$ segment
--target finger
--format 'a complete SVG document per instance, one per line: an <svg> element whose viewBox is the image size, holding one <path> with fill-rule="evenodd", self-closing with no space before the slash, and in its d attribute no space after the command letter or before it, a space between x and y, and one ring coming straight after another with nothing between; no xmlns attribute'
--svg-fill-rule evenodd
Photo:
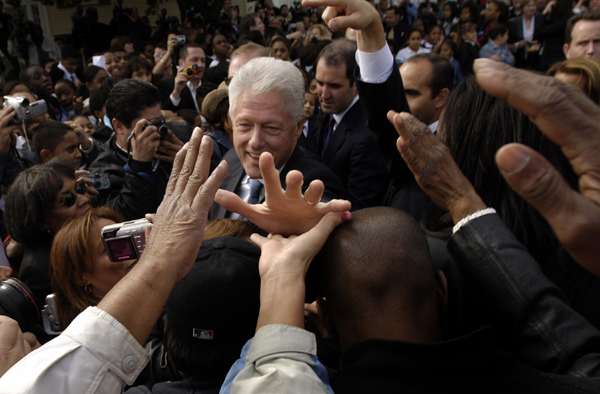
<svg viewBox="0 0 600 394"><path fill-rule="evenodd" d="M180 144L179 146L178 146L166 140L161 140L160 142L160 146L173 151L177 152L179 149Z"/></svg>
<svg viewBox="0 0 600 394"><path fill-rule="evenodd" d="M158 154L159 153L155 154L155 158L157 159L171 163L173 163L174 159L174 156Z"/></svg>
<svg viewBox="0 0 600 394"><path fill-rule="evenodd" d="M178 177L179 178L175 189L174 194L183 198L183 195L188 186L188 181L194 170L199 154L203 138L203 135L196 129L195 129L189 142L188 148L188 152ZM187 193L188 198L193 193ZM191 204L191 200L185 204ZM198 190L196 189L193 194Z"/></svg>
<svg viewBox="0 0 600 394"><path fill-rule="evenodd" d="M206 137L207 143L206 142L207 147L203 153L205 155L199 159L200 169L196 170L204 172L204 179L207 181L203 181L201 186L194 199L193 205L192 207L195 212L203 212L203 215L206 217L212 206L215 196L227 174L228 170L228 163L222 160L212 173L206 178L210 168L210 160L212 153L212 140L210 137Z"/></svg>
<svg viewBox="0 0 600 394"><path fill-rule="evenodd" d="M315 255L320 251L330 234L337 226L346 221L350 220L351 216L349 212L342 214L330 212L323 217L317 224L317 225L306 233L300 236L305 240L307 245L311 245L311 250L305 250L308 254L305 256L308 260L306 261L312 261ZM308 264L304 269L308 270Z"/></svg>
<svg viewBox="0 0 600 394"><path fill-rule="evenodd" d="M597 241L600 234L600 229L598 224L600 220L600 208L592 201L584 197L571 188L553 166L542 156L530 148L519 144L508 144L500 149L496 155L496 161L503 176L511 188L538 210L551 226L560 242L565 246L573 258L596 275L600 275L600 266L597 262L597 256L600 251L600 246Z"/></svg>
<svg viewBox="0 0 600 394"><path fill-rule="evenodd" d="M86 190L86 193L90 195L90 197L94 198L98 196L99 195L99 191L92 187L88 187Z"/></svg>
<svg viewBox="0 0 600 394"><path fill-rule="evenodd" d="M285 194L290 198L295 199L299 199L303 198L302 190L303 180L303 176L301 172L296 170L292 170L287 174L286 179L286 187Z"/></svg>
<svg viewBox="0 0 600 394"><path fill-rule="evenodd" d="M320 201L323 195L325 190L325 186L321 180L313 180L309 185L307 189L304 194L304 198L308 203L312 203L313 206Z"/></svg>
<svg viewBox="0 0 600 394"><path fill-rule="evenodd" d="M156 213L148 213L145 215L145 219L149 221L150 223L154 223L154 220L156 216Z"/></svg>
<svg viewBox="0 0 600 394"><path fill-rule="evenodd" d="M262 249L263 244L269 239L256 233L253 233L250 237L251 242L255 244L257 246Z"/></svg>
<svg viewBox="0 0 600 394"><path fill-rule="evenodd" d="M392 123L401 137L402 137L402 141L417 159L422 159L431 151L432 147L441 143L431 132L427 125L417 119L412 115L404 112L394 114ZM388 120L390 115L388 114Z"/></svg>
<svg viewBox="0 0 600 394"><path fill-rule="evenodd" d="M178 181L180 172L187 156L189 146L189 142L184 145L184 147L176 154L175 158L165 193L165 198L171 195L174 191Z"/></svg>
<svg viewBox="0 0 600 394"><path fill-rule="evenodd" d="M25 332L24 334L23 332L23 338L26 343L30 346L31 350L33 350L37 347L35 346L39 347L39 343L38 343L37 339L34 334L29 332Z"/></svg>
<svg viewBox="0 0 600 394"><path fill-rule="evenodd" d="M483 59L478 59L474 66L478 81L482 88L492 95L504 99L512 106L531 118L544 134L560 146L567 157L571 160L582 152L586 152L581 161L591 160L596 164L600 159L596 153L600 145L599 136L600 108L575 87L569 86L551 77L537 75L524 70L515 69L507 65ZM577 132L568 133L564 130L573 130ZM577 168L574 162L574 169L579 174Z"/></svg>
<svg viewBox="0 0 600 394"><path fill-rule="evenodd" d="M79 178L85 175L89 175L90 173L90 171L86 170L76 170L75 173L76 178Z"/></svg>
<svg viewBox="0 0 600 394"><path fill-rule="evenodd" d="M364 22L365 16L360 13L357 13L348 15L336 17L330 20L328 24L331 29L335 31L343 31L349 28L354 28L358 30L363 26Z"/></svg>
<svg viewBox="0 0 600 394"><path fill-rule="evenodd" d="M259 166L264 183L265 191L265 196L274 196L282 194L283 190L281 186L280 178L280 173L275 167L273 156L268 152L263 152L259 159Z"/></svg>
<svg viewBox="0 0 600 394"><path fill-rule="evenodd" d="M325 205L321 208L330 212L343 213L344 213L348 212L351 208L351 202L346 200L339 199L335 199L323 204Z"/></svg>
<svg viewBox="0 0 600 394"><path fill-rule="evenodd" d="M216 192L214 201L228 211L240 214L240 215L245 217L249 220L254 222L255 216L259 214L258 212L255 213L256 209L254 208L258 208L258 204L254 205L249 204L241 199L237 194L226 190L221 189Z"/></svg>

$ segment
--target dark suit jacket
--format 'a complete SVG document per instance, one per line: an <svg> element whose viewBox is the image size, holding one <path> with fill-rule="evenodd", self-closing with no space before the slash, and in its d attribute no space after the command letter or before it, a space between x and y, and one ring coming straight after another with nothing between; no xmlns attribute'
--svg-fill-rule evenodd
<svg viewBox="0 0 600 394"><path fill-rule="evenodd" d="M309 150L309 151L317 155L318 142L320 125L323 118L323 114L319 108L315 108L313 115L308 120L308 128L307 137L302 133L297 142L298 145Z"/></svg>
<svg viewBox="0 0 600 394"><path fill-rule="evenodd" d="M326 202L336 198L346 199L346 195L343 185L339 179L318 157L302 147L296 146L291 156L280 173L280 178L282 186L285 190L286 185L285 180L288 172L292 170L297 170L301 171L304 177L303 192L307 189L311 181L318 179L324 182L325 190L321 201ZM233 148L227 152L223 158L229 165L229 170L227 175L221 185L221 189L236 192L243 178L246 174L242 164ZM211 213L211 219L225 218L228 211L215 202L213 205Z"/></svg>
<svg viewBox="0 0 600 394"><path fill-rule="evenodd" d="M537 52L528 52L526 58L525 48L521 46L515 53L515 67L531 69L535 66L535 61L538 55ZM523 19L523 15L521 15L509 21L509 43L514 43L524 39ZM534 33L539 30L543 22L543 16L536 13L534 20Z"/></svg>
<svg viewBox="0 0 600 394"><path fill-rule="evenodd" d="M410 112L399 71L394 64L390 77L384 83L367 83L359 79L359 67L355 68L355 73L359 95L364 98L370 98L360 101L367 115L369 129L377 134L376 143L387 164L391 181L383 203L387 206L391 206L405 211L418 220L422 218L430 203L430 199L421 189L414 178L414 176L398 152L396 146L398 135L394 127L387 119L387 112L392 109L398 112Z"/></svg>
<svg viewBox="0 0 600 394"><path fill-rule="evenodd" d="M377 148L370 131L367 126L367 116L358 100L347 112L331 137L327 147L323 150L324 140L328 132L329 116L325 116L321 124L318 143L318 153L323 159L325 163L340 179L344 185L349 199L352 203L352 210L381 205L389 182L386 165L382 155Z"/></svg>
<svg viewBox="0 0 600 394"><path fill-rule="evenodd" d="M174 83L175 75L163 79L159 82L158 87L161 93L162 107L164 110L168 110L176 112L181 109L191 109L196 111L195 103L191 93L187 86L184 87L182 91L180 96L181 100L178 106L174 106L170 99L170 96L173 91L174 87Z"/></svg>

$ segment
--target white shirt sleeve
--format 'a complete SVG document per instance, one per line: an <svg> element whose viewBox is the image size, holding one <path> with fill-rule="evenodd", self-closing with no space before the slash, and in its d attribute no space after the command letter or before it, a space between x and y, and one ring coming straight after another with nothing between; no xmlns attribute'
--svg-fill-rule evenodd
<svg viewBox="0 0 600 394"><path fill-rule="evenodd" d="M170 98L170 99L173 105L175 106L179 106L179 104L181 100L181 99L178 100L174 98L174 97L171 93Z"/></svg>
<svg viewBox="0 0 600 394"><path fill-rule="evenodd" d="M148 362L149 354L135 339L122 324L107 313L96 307L90 307L80 314L61 335L28 355L6 372L0 380L0 393L14 394L25 393L84 393L88 394L121 393L125 385L131 385Z"/></svg>
<svg viewBox="0 0 600 394"><path fill-rule="evenodd" d="M359 76L360 80L369 83L383 83L388 79L392 72L392 67L395 65L394 58L388 45L386 44L383 48L376 52L370 53L357 50L356 55L356 61L360 68L360 74Z"/></svg>

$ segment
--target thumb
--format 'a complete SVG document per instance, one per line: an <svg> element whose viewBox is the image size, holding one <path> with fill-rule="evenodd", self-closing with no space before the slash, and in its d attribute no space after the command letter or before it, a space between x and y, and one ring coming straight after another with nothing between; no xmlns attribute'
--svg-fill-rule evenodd
<svg viewBox="0 0 600 394"><path fill-rule="evenodd" d="M301 236L310 240L309 244L313 245L315 251L313 257L322 248L330 234L337 226L346 221L350 220L351 216L351 212L346 212L342 214L334 212L330 212L320 219L318 224L309 231Z"/></svg>
<svg viewBox="0 0 600 394"><path fill-rule="evenodd" d="M532 149L520 144L512 143L502 147L496 154L496 162L503 176L511 188L540 212L552 226L565 219L573 212L573 208L576 204L576 193L566 182L557 170L541 155Z"/></svg>

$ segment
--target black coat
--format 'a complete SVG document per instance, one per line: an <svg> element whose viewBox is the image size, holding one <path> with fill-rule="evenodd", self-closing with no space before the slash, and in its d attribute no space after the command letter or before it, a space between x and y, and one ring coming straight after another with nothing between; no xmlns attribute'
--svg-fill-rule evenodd
<svg viewBox="0 0 600 394"><path fill-rule="evenodd" d="M163 79L159 82L158 87L161 93L162 109L171 111L175 112L181 109L191 109L197 112L194 100L190 91L186 85L182 90L180 96L180 102L178 106L173 105L170 99L170 96L174 89L174 80L176 75L173 76Z"/></svg>
<svg viewBox="0 0 600 394"><path fill-rule="evenodd" d="M347 112L331 137L327 147L323 150L324 140L328 132L329 116L325 116L321 124L317 151L327 165L340 179L344 185L348 198L352 204L352 210L381 205L389 183L389 179L385 162L374 141L371 132L367 126L367 116L360 103L356 102Z"/></svg>

